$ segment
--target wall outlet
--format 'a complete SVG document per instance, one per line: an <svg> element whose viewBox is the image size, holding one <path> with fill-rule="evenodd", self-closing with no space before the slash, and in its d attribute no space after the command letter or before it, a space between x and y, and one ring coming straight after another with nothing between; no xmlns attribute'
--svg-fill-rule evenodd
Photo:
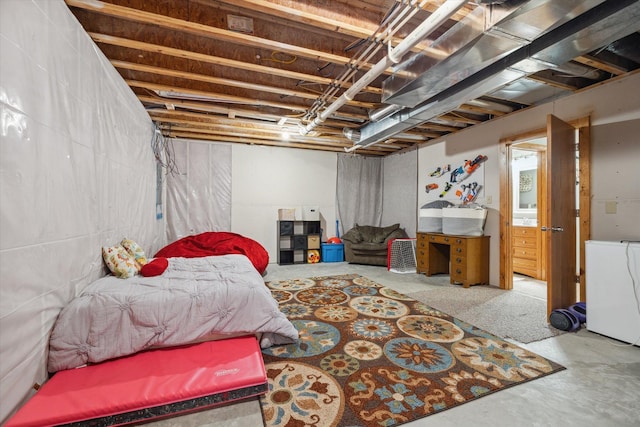
<svg viewBox="0 0 640 427"><path fill-rule="evenodd" d="M491 195L487 195L485 199L485 203L488 204L492 204L492 197Z"/></svg>
<svg viewBox="0 0 640 427"><path fill-rule="evenodd" d="M605 213L608 214L616 214L617 212L617 202L615 201L606 201L605 204Z"/></svg>

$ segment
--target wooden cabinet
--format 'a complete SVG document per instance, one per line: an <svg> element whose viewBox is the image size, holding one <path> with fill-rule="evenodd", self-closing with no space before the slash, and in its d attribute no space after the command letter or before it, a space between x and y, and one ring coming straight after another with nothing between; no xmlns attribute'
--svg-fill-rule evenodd
<svg viewBox="0 0 640 427"><path fill-rule="evenodd" d="M278 221L277 228L278 232L277 239L278 245L277 252L278 256L277 261L279 265L315 262L319 262L320 258L321 238L321 230L320 221Z"/></svg>
<svg viewBox="0 0 640 427"><path fill-rule="evenodd" d="M513 272L526 275L536 279L541 278L541 267L540 246L538 236L538 227L514 226L512 229L512 254Z"/></svg>
<svg viewBox="0 0 640 427"><path fill-rule="evenodd" d="M489 284L489 236L466 236L448 235L436 233L417 233L416 250L417 272L430 276L434 274L450 274L450 283L462 283L465 288L475 284Z"/></svg>

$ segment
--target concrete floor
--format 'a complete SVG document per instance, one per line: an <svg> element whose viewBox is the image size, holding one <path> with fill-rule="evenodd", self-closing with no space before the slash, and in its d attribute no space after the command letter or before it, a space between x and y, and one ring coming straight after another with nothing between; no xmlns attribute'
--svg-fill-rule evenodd
<svg viewBox="0 0 640 427"><path fill-rule="evenodd" d="M640 426L640 349L583 329L576 333L569 333L528 344L515 343L565 366L566 370L486 396L452 409L402 425L407 427L492 426L578 426L582 427L603 426ZM389 273L385 267L362 266L343 263L322 263L314 264L283 266L270 264L264 279L270 281L350 273L360 274L400 292L407 293L425 290L448 282L448 276L427 277L423 275ZM259 403L255 399L249 401L147 424L159 427L197 426L220 427L258 427L263 425Z"/></svg>

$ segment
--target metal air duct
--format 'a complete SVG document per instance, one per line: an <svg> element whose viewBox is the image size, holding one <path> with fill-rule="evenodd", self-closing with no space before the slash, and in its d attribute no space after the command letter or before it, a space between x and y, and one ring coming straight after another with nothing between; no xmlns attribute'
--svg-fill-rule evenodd
<svg viewBox="0 0 640 427"><path fill-rule="evenodd" d="M564 64L570 60L619 39L640 29L640 3L636 0L607 0L588 10L560 26L552 25L553 29L546 32L536 39L467 77L447 87L438 87L439 92L431 95L430 86L423 89L429 95L412 108L408 108L376 123L369 123L361 128L361 137L358 146L365 147L392 137L395 133L403 132L456 108L463 103L477 98L489 92L521 78L542 70ZM422 78L422 83L430 81L431 77L427 75ZM553 1L554 4L575 2ZM430 69L424 74L432 74Z"/></svg>
<svg viewBox="0 0 640 427"><path fill-rule="evenodd" d="M480 70L498 61L547 32L603 2L605 0L519 0L507 2L503 5L493 5L486 7L479 7L440 37L423 53L417 54L397 67L394 74L383 82L383 102L413 107L470 76Z"/></svg>

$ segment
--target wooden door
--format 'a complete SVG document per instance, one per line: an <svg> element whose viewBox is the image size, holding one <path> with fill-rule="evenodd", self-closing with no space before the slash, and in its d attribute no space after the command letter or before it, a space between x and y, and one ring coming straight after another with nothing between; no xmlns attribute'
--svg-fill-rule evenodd
<svg viewBox="0 0 640 427"><path fill-rule="evenodd" d="M576 150L575 127L549 114L547 121L547 194L548 199L545 222L541 224L542 236L547 245L547 310L549 315L554 308L565 308L576 302Z"/></svg>

